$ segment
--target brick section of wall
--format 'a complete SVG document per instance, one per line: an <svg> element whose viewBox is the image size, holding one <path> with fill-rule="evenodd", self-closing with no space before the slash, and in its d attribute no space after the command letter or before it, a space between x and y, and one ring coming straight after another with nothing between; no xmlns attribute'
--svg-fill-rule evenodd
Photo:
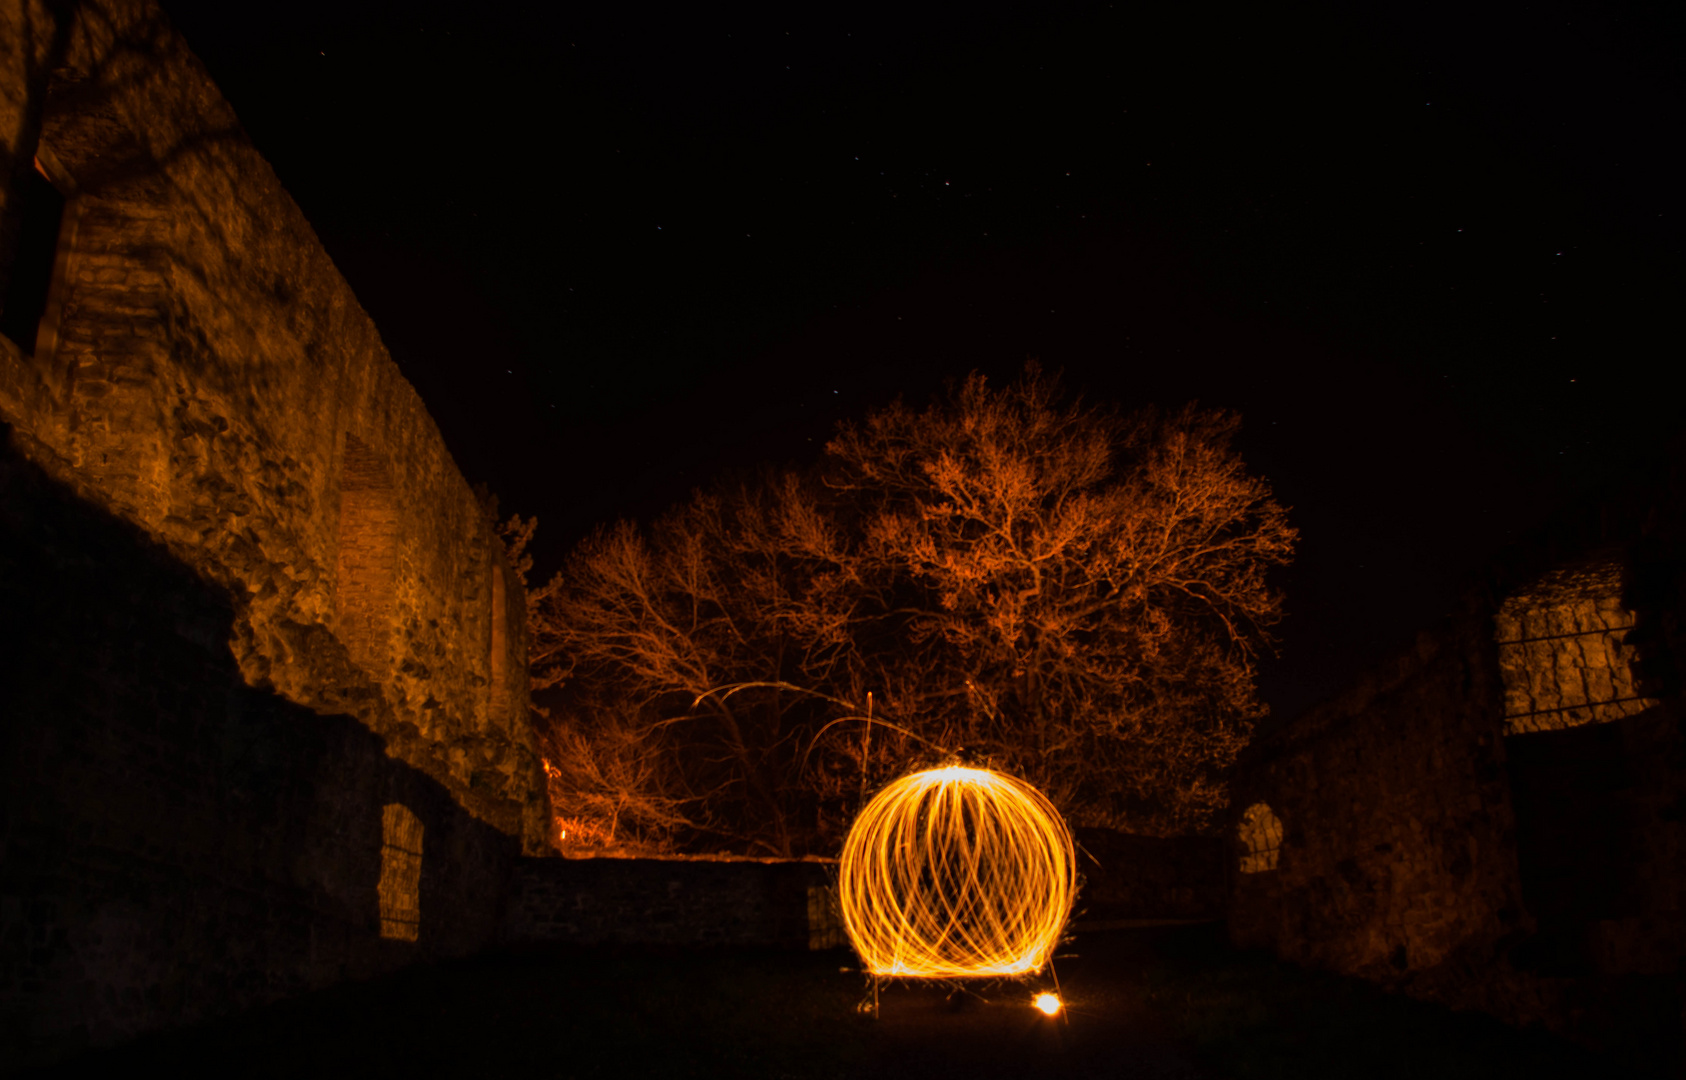
<svg viewBox="0 0 1686 1080"><path fill-rule="evenodd" d="M390 670L393 609L398 574L397 557L402 525L385 464L354 435L347 434L340 476L340 513L335 601L335 632L355 662L367 672L384 675Z"/></svg>
<svg viewBox="0 0 1686 1080"><path fill-rule="evenodd" d="M542 943L801 948L834 942L810 924L810 889L830 887L835 868L816 861L704 860L523 858L518 865L507 911L505 940L516 945Z"/></svg>
<svg viewBox="0 0 1686 1080"><path fill-rule="evenodd" d="M0 125L19 133L8 151L25 158L36 146L28 116L39 116L40 144L74 183L75 232L64 261L55 347L29 356L0 343L0 412L25 454L95 504L140 526L182 561L238 598L230 640L246 682L323 713L352 715L384 738L391 753L438 780L471 812L542 851L549 835L543 775L526 712L524 603L494 535L418 395L403 379L367 316L197 60L150 0L100 0L64 8L66 22L49 19L29 56L0 40L11 69L0 74ZM0 0L0 27L22 26L41 15L37 0ZM490 633L495 579L504 584L503 632ZM357 483L368 460L380 464L380 485Z"/></svg>
<svg viewBox="0 0 1686 1080"><path fill-rule="evenodd" d="M1457 968L1477 953L1484 964L1525 920L1513 842L1514 827L1501 738L1502 694L1489 611L1475 606L1340 697L1314 709L1248 753L1232 786L1232 806L1240 810L1262 801L1280 818L1283 834L1275 870L1235 875L1230 915L1232 936L1239 945L1268 947L1297 962L1392 983L1434 981L1436 968ZM1231 847L1237 870L1243 853L1238 837Z"/></svg>
<svg viewBox="0 0 1686 1080"><path fill-rule="evenodd" d="M1506 734L1518 734L1562 729L1636 715L1658 703L1639 693L1631 670L1635 649L1624 642L1636 619L1623 600L1622 562L1608 556L1553 571L1507 598L1494 618L1501 671L1504 677Z"/></svg>
<svg viewBox="0 0 1686 1080"><path fill-rule="evenodd" d="M228 645L236 610L235 600L132 525L91 506L5 445L0 446L0 608L11 631L0 651L0 1064L49 1059L160 1027L186 1024L340 981L380 973L420 957L466 955L495 940L518 841L467 814L442 785L388 755L381 739L352 717L323 715L247 683ZM419 890L420 932L417 944L380 939L383 808L391 802L412 810L426 835Z"/></svg>

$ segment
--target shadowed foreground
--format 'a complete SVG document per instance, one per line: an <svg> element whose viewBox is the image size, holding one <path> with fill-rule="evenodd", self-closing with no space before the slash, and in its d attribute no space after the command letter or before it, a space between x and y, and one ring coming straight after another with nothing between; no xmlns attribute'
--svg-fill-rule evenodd
<svg viewBox="0 0 1686 1080"><path fill-rule="evenodd" d="M1217 926L1083 933L1067 947L1057 969L1069 1007L1066 1019L1046 1019L1029 1007L1029 987L1002 983L951 997L941 986L889 986L876 1022L855 1011L870 991L846 952L815 953L576 950L498 956L430 967L320 993L223 1022L155 1036L31 1076L220 1071L245 1076L474 1074L573 1077L697 1076L840 1077L1352 1077L1639 1076L1638 1064L1602 1060L1544 1033L1514 1031L1488 1020L1382 994L1362 984L1306 972L1227 948Z"/></svg>

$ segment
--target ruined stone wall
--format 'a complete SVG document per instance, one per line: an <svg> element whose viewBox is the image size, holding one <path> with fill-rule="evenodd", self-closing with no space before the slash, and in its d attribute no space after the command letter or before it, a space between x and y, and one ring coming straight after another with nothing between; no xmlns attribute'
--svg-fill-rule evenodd
<svg viewBox="0 0 1686 1080"><path fill-rule="evenodd" d="M1502 691L1488 611L1475 607L1431 634L1345 695L1315 708L1252 751L1237 773L1231 800L1238 814L1265 803L1282 824L1275 862L1252 857L1251 872L1239 872L1247 853L1237 845L1230 919L1233 939L1242 946L1267 947L1296 962L1394 983L1469 961L1471 953L1492 955L1503 939L1524 924L1500 722Z"/></svg>
<svg viewBox="0 0 1686 1080"><path fill-rule="evenodd" d="M1660 707L1617 722L1632 784L1621 795L1621 807L1630 831L1623 851L1629 858L1620 909L1593 927L1588 951L1598 971L1613 974L1686 975L1686 737L1679 708Z"/></svg>
<svg viewBox="0 0 1686 1080"><path fill-rule="evenodd" d="M1601 724L1513 737L1507 741L1525 904L1541 925L1541 940L1531 943L1526 957L1544 970L1579 975L1681 975L1686 961L1686 737L1677 711L1660 705L1639 714Z"/></svg>
<svg viewBox="0 0 1686 1080"><path fill-rule="evenodd" d="M228 647L242 598L206 579L137 526L101 510L18 454L0 426L0 705L0 1069L60 1057L160 1027L185 1024L425 958L468 954L497 940L518 840L468 814L445 787L389 755L382 739L351 716L324 715L250 683ZM396 806L417 823L405 848L420 850L408 935L382 934L382 874L391 861L382 826Z"/></svg>
<svg viewBox="0 0 1686 1080"><path fill-rule="evenodd" d="M543 778L526 716L522 591L418 394L402 377L363 310L203 69L151 2L112 0L78 8L70 22L53 24L61 54L48 69L24 59L13 39L0 85L0 131L18 162L39 155L69 200L61 240L63 263L35 351L0 344L0 412L23 452L95 504L137 524L178 558L237 597L231 644L246 682L319 712L353 715L384 739L390 753L439 781L472 813L540 851L546 834ZM20 26L40 13L28 0L0 0L0 27ZM30 113L39 115L40 146L24 146Z"/></svg>
<svg viewBox="0 0 1686 1080"><path fill-rule="evenodd" d="M1635 613L1634 626L1624 633L1623 643L1636 679L1634 690L1649 702L1644 712L1616 721L1632 785L1622 796L1622 808L1630 825L1628 896L1623 912L1595 927L1591 950L1601 971L1686 976L1686 677L1686 519L1686 471L1684 467L1674 478L1680 486L1659 495L1650 533L1631 548L1623 598Z"/></svg>
<svg viewBox="0 0 1686 1080"><path fill-rule="evenodd" d="M1644 677L1646 668L1674 669L1678 663L1667 634L1656 634L1647 649L1640 616L1653 626L1680 623L1680 552L1642 551L1637 559L1615 550L1596 553L1555 568L1511 594L1494 620L1506 686L1507 744L1525 902L1541 925L1541 939L1531 950L1546 969L1601 976L1678 975L1686 958L1686 813L1686 732L1682 731L1679 691L1669 678Z"/></svg>
<svg viewBox="0 0 1686 1080"><path fill-rule="evenodd" d="M1679 626L1686 622L1686 548L1647 541L1638 557L1615 544L1522 576L1493 603L1479 602L1420 639L1416 649L1367 677L1349 694L1313 709L1249 752L1232 788L1236 825L1229 925L1237 944L1265 947L1298 962L1365 977L1418 996L1489 1012L1515 1023L1539 1022L1595 1046L1672 1052L1679 1042L1686 973L1686 734L1679 702Z"/></svg>
<svg viewBox="0 0 1686 1080"><path fill-rule="evenodd" d="M34 0L0 0L0 607L7 630L0 644L0 1068L216 1015L425 957L466 954L498 938L511 870L519 855L548 849L543 775L526 716L524 596L483 513L424 408L310 229L195 58L147 0L45 6ZM42 316L19 333L9 277L25 263L19 222L44 181L63 201Z"/></svg>
<svg viewBox="0 0 1686 1080"><path fill-rule="evenodd" d="M1631 665L1635 650L1625 639L1635 624L1635 615L1623 598L1623 560L1608 553L1552 570L1506 598L1495 616L1495 632L1505 690L1505 733L1515 735L1565 729L1634 716L1659 703L1639 692Z"/></svg>
<svg viewBox="0 0 1686 1080"><path fill-rule="evenodd" d="M12 190L21 174L30 167L30 148L36 144L40 115L39 100L47 72L65 49L67 20L56 20L41 0L10 0L0 4L0 295L9 281L11 257L18 227L12 204Z"/></svg>

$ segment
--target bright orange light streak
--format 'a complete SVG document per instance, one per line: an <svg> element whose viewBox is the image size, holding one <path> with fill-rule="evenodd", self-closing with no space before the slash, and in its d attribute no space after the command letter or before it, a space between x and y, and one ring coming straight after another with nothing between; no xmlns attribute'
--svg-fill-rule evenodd
<svg viewBox="0 0 1686 1080"><path fill-rule="evenodd" d="M1056 1015L1062 1007L1062 1003L1058 996L1052 993L1045 992L1037 995L1033 1001L1033 1006L1048 1016Z"/></svg>
<svg viewBox="0 0 1686 1080"><path fill-rule="evenodd" d="M844 844L839 873L839 901L846 932L866 970L874 975L925 978L1028 975L1042 970L1060 937L1076 897L1076 863L1072 838L1061 816L1043 794L1021 780L986 769L950 766L902 776L874 796L854 822Z"/></svg>

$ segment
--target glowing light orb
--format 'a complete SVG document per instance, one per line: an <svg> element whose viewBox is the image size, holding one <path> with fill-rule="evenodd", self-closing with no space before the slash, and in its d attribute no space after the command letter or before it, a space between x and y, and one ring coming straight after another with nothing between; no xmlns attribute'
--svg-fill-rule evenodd
<svg viewBox="0 0 1686 1080"><path fill-rule="evenodd" d="M1054 1016L1061 1010L1062 1003L1058 996L1052 993L1045 992L1037 995L1033 1001L1033 1006L1047 1016Z"/></svg>
<svg viewBox="0 0 1686 1080"><path fill-rule="evenodd" d="M894 781L871 799L852 825L844 845L839 873L839 902L845 930L866 970L874 975L931 978L1028 975L1042 970L1060 937L1076 896L1076 862L1071 834L1056 809L1039 791L1018 779L986 769L950 766L911 774Z"/></svg>

